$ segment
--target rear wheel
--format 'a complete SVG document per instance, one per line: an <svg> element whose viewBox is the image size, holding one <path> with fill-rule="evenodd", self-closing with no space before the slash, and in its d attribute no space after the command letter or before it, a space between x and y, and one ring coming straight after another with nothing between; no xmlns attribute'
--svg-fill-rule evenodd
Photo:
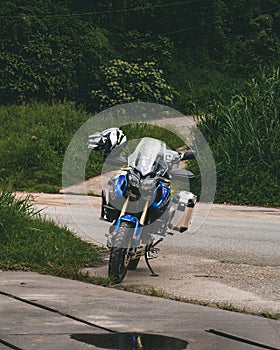
<svg viewBox="0 0 280 350"><path fill-rule="evenodd" d="M131 236L132 238L131 231L132 227L130 223L126 222L122 222L119 228L114 241L114 246L111 248L110 253L109 266L108 273L109 277L113 280L114 283L119 283L123 280L126 275L128 268L130 262L132 262L130 259L129 252L131 244Z"/></svg>

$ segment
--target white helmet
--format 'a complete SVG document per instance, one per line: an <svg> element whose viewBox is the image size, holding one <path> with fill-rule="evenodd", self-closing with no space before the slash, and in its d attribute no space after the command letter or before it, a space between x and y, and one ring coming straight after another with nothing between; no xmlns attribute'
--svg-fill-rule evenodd
<svg viewBox="0 0 280 350"><path fill-rule="evenodd" d="M110 128L101 132L97 132L89 136L89 139L87 144L89 149L90 148L97 150L101 150L104 149L105 151L105 156L109 155L112 150L120 146L124 146L127 140L126 136L125 135L121 129L117 128Z"/></svg>

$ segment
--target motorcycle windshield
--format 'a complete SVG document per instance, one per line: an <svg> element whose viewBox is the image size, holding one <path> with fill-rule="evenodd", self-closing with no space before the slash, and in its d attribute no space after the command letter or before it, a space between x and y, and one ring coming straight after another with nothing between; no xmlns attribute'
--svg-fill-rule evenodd
<svg viewBox="0 0 280 350"><path fill-rule="evenodd" d="M166 147L165 143L159 140L151 138L145 137L140 141L135 150L128 158L128 165L131 167L136 169L144 176L151 173L164 175L167 169L167 164L165 160Z"/></svg>

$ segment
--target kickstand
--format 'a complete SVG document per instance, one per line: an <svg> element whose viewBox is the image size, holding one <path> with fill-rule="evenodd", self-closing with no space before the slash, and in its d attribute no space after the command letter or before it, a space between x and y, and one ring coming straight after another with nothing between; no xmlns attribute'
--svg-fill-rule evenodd
<svg viewBox="0 0 280 350"><path fill-rule="evenodd" d="M148 257L148 253L151 249L152 252L153 250L156 251L160 250L158 248L154 248L156 245L160 243L163 239L164 238L160 238L159 240L155 242L149 250L146 250L145 255L145 260L148 267L151 273L151 276L154 277L158 277L159 275L160 274L156 274L152 268L149 262Z"/></svg>
<svg viewBox="0 0 280 350"><path fill-rule="evenodd" d="M148 260L148 251L146 251L145 254L145 260L148 267L151 273L151 276L154 277L158 277L159 275L160 274L156 274L153 270Z"/></svg>

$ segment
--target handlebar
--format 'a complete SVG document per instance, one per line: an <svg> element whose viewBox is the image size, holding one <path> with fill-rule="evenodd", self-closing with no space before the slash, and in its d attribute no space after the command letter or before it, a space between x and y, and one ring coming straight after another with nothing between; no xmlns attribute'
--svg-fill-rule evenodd
<svg viewBox="0 0 280 350"><path fill-rule="evenodd" d="M168 179L164 177L160 176L156 176L155 179L163 182L169 183L172 182Z"/></svg>

